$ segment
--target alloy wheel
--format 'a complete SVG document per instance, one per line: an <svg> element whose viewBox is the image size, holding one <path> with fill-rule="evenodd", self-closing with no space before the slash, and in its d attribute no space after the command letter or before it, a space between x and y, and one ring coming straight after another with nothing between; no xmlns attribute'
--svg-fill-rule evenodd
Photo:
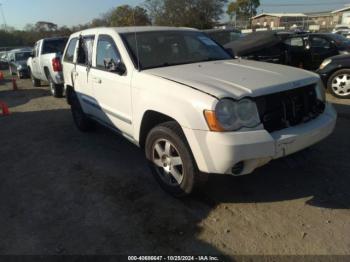
<svg viewBox="0 0 350 262"><path fill-rule="evenodd" d="M333 79L331 87L333 91L333 92L339 96L346 96L350 95L350 75L348 74L340 74Z"/></svg>
<svg viewBox="0 0 350 262"><path fill-rule="evenodd" d="M181 184L184 178L184 169L183 162L178 150L173 143L166 139L158 139L154 144L152 150L152 162L155 164L157 172L159 176L167 185L172 186L177 186Z"/></svg>

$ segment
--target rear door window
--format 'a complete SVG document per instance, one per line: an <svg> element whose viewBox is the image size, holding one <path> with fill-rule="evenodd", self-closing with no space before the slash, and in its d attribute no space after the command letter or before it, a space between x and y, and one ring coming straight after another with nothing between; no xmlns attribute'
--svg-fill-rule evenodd
<svg viewBox="0 0 350 262"><path fill-rule="evenodd" d="M64 57L64 61L69 63L73 63L74 57L76 46L78 39L79 38L74 38L70 40L66 53Z"/></svg>
<svg viewBox="0 0 350 262"><path fill-rule="evenodd" d="M318 48L329 49L331 46L330 42L327 39L319 37L313 37L311 40L311 48Z"/></svg>
<svg viewBox="0 0 350 262"><path fill-rule="evenodd" d="M77 63L81 65L90 65L92 64L92 60L93 48L94 44L95 36L84 36L79 42L78 52L78 56Z"/></svg>

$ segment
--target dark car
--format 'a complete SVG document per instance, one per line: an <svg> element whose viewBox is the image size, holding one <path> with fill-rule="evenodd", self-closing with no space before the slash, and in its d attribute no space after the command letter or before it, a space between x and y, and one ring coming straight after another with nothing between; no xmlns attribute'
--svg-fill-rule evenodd
<svg viewBox="0 0 350 262"><path fill-rule="evenodd" d="M299 67L309 70L316 70L326 58L345 53L350 52L350 44L349 40L342 36L337 34L316 34L288 32L279 32L268 31L264 32L256 32L238 40L225 45L226 48L230 48L236 56L259 61L270 62Z"/></svg>
<svg viewBox="0 0 350 262"><path fill-rule="evenodd" d="M19 50L14 50L10 51L8 57L10 74L12 75L16 75L20 78L29 77L29 72L28 68L27 63L28 58L31 56L32 52L28 50L24 50L18 49Z"/></svg>
<svg viewBox="0 0 350 262"><path fill-rule="evenodd" d="M335 97L342 98L350 98L350 55L339 55L327 59L322 63L320 67L317 71L320 75L325 85L331 94L332 93Z"/></svg>
<svg viewBox="0 0 350 262"><path fill-rule="evenodd" d="M221 45L224 45L233 41L235 41L242 37L242 36L241 32L235 29L211 29L209 30L203 30L202 32L206 33L208 36Z"/></svg>
<svg viewBox="0 0 350 262"><path fill-rule="evenodd" d="M3 70L8 69L8 63L7 56L7 52L0 52L0 70Z"/></svg>

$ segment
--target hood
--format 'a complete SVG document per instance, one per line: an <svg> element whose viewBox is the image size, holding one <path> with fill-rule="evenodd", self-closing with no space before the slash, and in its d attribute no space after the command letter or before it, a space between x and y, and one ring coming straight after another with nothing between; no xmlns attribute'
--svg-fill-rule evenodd
<svg viewBox="0 0 350 262"><path fill-rule="evenodd" d="M235 60L216 61L174 66L145 70L144 73L156 76L188 86L209 94L218 98L222 98L228 96L238 99L244 97L255 97L271 93L279 92L316 83L319 79L318 75L301 69L279 65L246 60L235 59Z"/></svg>
<svg viewBox="0 0 350 262"><path fill-rule="evenodd" d="M327 58L332 60L334 60L332 61L339 60L350 60L350 54L345 54L341 55L337 55L332 57Z"/></svg>

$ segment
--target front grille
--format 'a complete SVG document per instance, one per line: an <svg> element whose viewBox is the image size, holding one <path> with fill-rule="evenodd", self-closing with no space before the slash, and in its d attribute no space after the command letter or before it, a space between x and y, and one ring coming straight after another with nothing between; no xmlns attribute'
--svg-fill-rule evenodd
<svg viewBox="0 0 350 262"><path fill-rule="evenodd" d="M255 99L261 120L266 130L272 132L280 130L307 122L315 118L325 111L325 104L317 99L315 85L311 85L278 93L262 96Z"/></svg>

